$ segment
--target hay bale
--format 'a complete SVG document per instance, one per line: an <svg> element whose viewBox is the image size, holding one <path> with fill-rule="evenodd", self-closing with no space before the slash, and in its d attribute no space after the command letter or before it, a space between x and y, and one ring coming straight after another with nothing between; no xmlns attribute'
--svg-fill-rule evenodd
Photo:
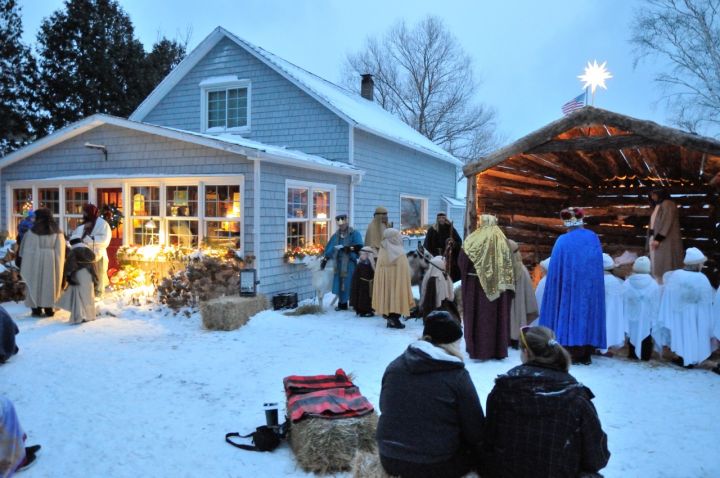
<svg viewBox="0 0 720 478"><path fill-rule="evenodd" d="M284 312L284 315L289 316L314 315L322 314L324 313L323 309L320 305L316 304L305 304L298 307L294 310L289 312Z"/></svg>
<svg viewBox="0 0 720 478"><path fill-rule="evenodd" d="M210 330L222 330L227 331L234 330L246 324L252 316L264 310L269 309L269 304L267 298L260 293L255 297L226 296L199 303L203 326Z"/></svg>
<svg viewBox="0 0 720 478"><path fill-rule="evenodd" d="M357 451L371 451L375 449L375 434L377 426L377 416L375 412L361 417L336 419L307 418L291 425L289 433L289 442L298 463L304 471L324 474L350 470L352 461Z"/></svg>
<svg viewBox="0 0 720 478"><path fill-rule="evenodd" d="M381 464L378 452L376 450L368 451L358 450L351 464L351 474L353 478L393 478L392 476L387 474Z"/></svg>

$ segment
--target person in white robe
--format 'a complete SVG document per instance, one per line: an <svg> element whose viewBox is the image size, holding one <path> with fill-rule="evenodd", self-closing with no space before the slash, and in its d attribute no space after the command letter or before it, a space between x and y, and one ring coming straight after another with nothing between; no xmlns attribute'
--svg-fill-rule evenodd
<svg viewBox="0 0 720 478"><path fill-rule="evenodd" d="M678 356L673 362L680 366L691 367L708 358L712 352L711 339L712 332L713 296L715 292L708 279L700 270L707 259L699 249L692 247L686 250L684 261L684 269L669 271L663 277L664 288L661 300L658 323L669 332L669 347Z"/></svg>
<svg viewBox="0 0 720 478"><path fill-rule="evenodd" d="M86 204L83 210L83 223L74 230L70 237L70 240L79 239L92 249L96 258L96 262L97 274L100 281L96 289L97 296L101 298L109 282L107 274L109 261L107 250L112 238L112 230L110 226L100 215L98 208L92 204Z"/></svg>
<svg viewBox="0 0 720 478"><path fill-rule="evenodd" d="M446 263L443 256L435 256L430 260L428 269L423 278L420 290L421 294L420 306L423 317L425 317L435 310L439 309L443 305L443 301L454 301L454 286L451 278L446 272Z"/></svg>
<svg viewBox="0 0 720 478"><path fill-rule="evenodd" d="M644 361L651 359L653 343L651 333L657 323L661 298L661 288L651 273L651 262L648 256L643 256L636 259L633 265L633 273L625 280L623 288L623 312L626 319L627 333L630 345L629 358L638 359L636 349L640 350L640 358Z"/></svg>
<svg viewBox="0 0 720 478"><path fill-rule="evenodd" d="M57 303L57 307L70 311L70 323L75 324L96 320L95 295L95 286L99 281L95 266L95 255L89 247L78 239L73 239L73 244L66 260L64 273L68 286Z"/></svg>
<svg viewBox="0 0 720 478"><path fill-rule="evenodd" d="M538 316L538 307L537 300L532 287L532 280L528 271L523 262L518 243L512 240L507 240L512 254L515 288L515 292L511 303L510 318L510 343L513 348L517 349L519 346L519 334L520 328L528 325L534 321Z"/></svg>
<svg viewBox="0 0 720 478"><path fill-rule="evenodd" d="M536 287L535 293L536 299L538 306L538 314L540 313L543 297L548 268L549 268L551 258L549 257L539 263L545 275L541 278ZM535 324L535 321L532 322Z"/></svg>
<svg viewBox="0 0 720 478"><path fill-rule="evenodd" d="M605 290L605 302L607 345L608 349L615 347L622 347L625 342L625 332L627 328L625 323L623 309L623 281L612 274L615 264L612 258L607 254L603 253L604 282Z"/></svg>

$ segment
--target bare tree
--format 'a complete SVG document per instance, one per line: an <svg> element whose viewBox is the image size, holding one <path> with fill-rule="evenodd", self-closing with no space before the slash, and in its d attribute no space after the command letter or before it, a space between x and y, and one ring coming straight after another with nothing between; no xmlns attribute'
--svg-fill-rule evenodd
<svg viewBox="0 0 720 478"><path fill-rule="evenodd" d="M663 86L666 94L664 98L673 113L675 124L695 132L700 126L709 126L714 129L720 125L720 18L720 0L645 0L649 7L636 11L631 41L635 46L635 66L646 57L658 57L668 62L669 70L656 75L655 80Z"/></svg>
<svg viewBox="0 0 720 478"><path fill-rule="evenodd" d="M495 135L495 111L477 101L478 81L474 78L472 61L438 17L428 16L410 29L403 20L399 22L382 38L368 38L362 51L348 55L344 71L343 83L349 88L357 89L359 75L369 73L374 75L376 101L384 108L393 113L422 134L442 146L452 154L466 162L473 160L496 146Z"/></svg>

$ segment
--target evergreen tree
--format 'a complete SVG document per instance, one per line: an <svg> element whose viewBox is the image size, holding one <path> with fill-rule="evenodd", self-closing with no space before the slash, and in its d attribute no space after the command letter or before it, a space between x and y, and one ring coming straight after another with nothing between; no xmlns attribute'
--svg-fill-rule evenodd
<svg viewBox="0 0 720 478"><path fill-rule="evenodd" d="M135 38L133 25L129 17L115 0L66 0L64 9L56 11L42 22L38 38L41 72L40 104L47 114L47 121L40 128L48 132L95 113L104 113L127 117L144 98L146 88L144 79L145 53L141 42Z"/></svg>
<svg viewBox="0 0 720 478"><path fill-rule="evenodd" d="M22 26L20 15L20 10L15 0L0 0L0 156L4 155L34 139L34 132L31 126L31 120L36 114L36 103L34 94L37 84L37 66L29 48L21 42Z"/></svg>
<svg viewBox="0 0 720 478"><path fill-rule="evenodd" d="M165 77L172 69L180 63L185 56L187 41L183 42L163 38L154 44L152 50L146 55L145 62L145 85L143 93L143 98L147 96Z"/></svg>

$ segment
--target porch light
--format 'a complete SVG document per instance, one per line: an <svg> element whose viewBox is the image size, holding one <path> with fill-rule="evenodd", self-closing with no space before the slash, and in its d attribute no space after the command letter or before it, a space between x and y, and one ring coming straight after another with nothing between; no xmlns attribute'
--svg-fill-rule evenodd
<svg viewBox="0 0 720 478"><path fill-rule="evenodd" d="M257 279L257 273L256 269L252 268L240 269L240 296L253 297L257 295L257 286L259 282Z"/></svg>

